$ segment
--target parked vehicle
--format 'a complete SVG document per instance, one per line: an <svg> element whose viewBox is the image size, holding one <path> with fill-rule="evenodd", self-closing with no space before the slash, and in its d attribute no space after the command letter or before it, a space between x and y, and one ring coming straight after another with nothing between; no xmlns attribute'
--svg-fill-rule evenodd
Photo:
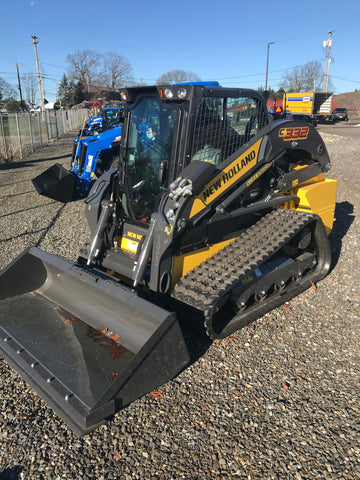
<svg viewBox="0 0 360 480"><path fill-rule="evenodd" d="M106 107L101 110L101 115L93 116L89 118L87 122L87 126L82 129L79 133L79 137L85 136L89 136L106 131L107 130L116 126L120 126L122 122L122 107Z"/></svg>
<svg viewBox="0 0 360 480"><path fill-rule="evenodd" d="M264 99L258 92L246 89L209 86L205 84L134 87L121 92L127 103L118 166L105 172L94 184L86 200L86 214L91 236L86 256L73 263L34 247L25 251L0 274L0 352L78 434L87 433L117 411L177 375L190 362L184 329L185 324L213 339L225 337L297 295L328 274L331 263L331 250L328 237L333 225L337 181L322 176L330 169L330 161L323 139L312 126L293 120L271 121Z"/></svg>
<svg viewBox="0 0 360 480"><path fill-rule="evenodd" d="M332 120L332 93L322 92L304 92L299 93L290 93L284 94L282 107L284 112L289 119L291 115L299 117L300 116L308 117L317 122L319 121Z"/></svg>
<svg viewBox="0 0 360 480"><path fill-rule="evenodd" d="M348 121L348 116L347 109L343 107L336 107L332 112L332 116L334 121Z"/></svg>
<svg viewBox="0 0 360 480"><path fill-rule="evenodd" d="M39 194L64 203L86 197L95 179L110 168L117 163L119 156L119 148L122 130L122 126L116 126L105 131L94 135L74 139L74 143L70 170L68 170L60 164L56 163L31 181Z"/></svg>

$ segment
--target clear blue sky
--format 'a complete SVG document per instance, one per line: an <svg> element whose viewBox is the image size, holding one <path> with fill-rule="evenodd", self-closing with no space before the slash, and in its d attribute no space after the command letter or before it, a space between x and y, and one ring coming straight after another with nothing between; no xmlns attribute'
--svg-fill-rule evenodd
<svg viewBox="0 0 360 480"><path fill-rule="evenodd" d="M312 61L320 61L325 68L326 53L323 44L329 30L334 30L329 73L335 94L360 89L360 0L304 0L296 2L233 0L165 0L152 1L78 0L3 0L1 11L0 44L0 77L17 88L16 63L20 64L20 74L36 72L34 51L31 35L39 36L38 52L41 73L46 75L45 88L47 101L55 101L55 86L69 67L65 56L79 50L91 49L103 54L113 51L126 57L132 66L135 80L153 84L160 75L175 68L194 72L203 80L217 80L224 86L256 88L265 85L267 43L274 42L270 47L268 87L278 89L285 71Z"/></svg>

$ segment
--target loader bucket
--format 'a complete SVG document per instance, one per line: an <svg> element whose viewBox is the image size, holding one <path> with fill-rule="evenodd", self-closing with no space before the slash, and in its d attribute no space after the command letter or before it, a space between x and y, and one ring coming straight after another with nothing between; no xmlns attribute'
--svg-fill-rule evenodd
<svg viewBox="0 0 360 480"><path fill-rule="evenodd" d="M24 252L0 273L0 353L24 378L67 424L79 435L89 432L121 408L176 376L189 361L189 356L176 316L140 297L129 288L117 283L108 275L94 270L88 271L62 258L33 247Z"/></svg>
<svg viewBox="0 0 360 480"><path fill-rule="evenodd" d="M65 203L78 199L79 197L75 184L75 175L71 172L67 170L60 164L55 164L33 179L32 181L38 193L58 201Z"/></svg>

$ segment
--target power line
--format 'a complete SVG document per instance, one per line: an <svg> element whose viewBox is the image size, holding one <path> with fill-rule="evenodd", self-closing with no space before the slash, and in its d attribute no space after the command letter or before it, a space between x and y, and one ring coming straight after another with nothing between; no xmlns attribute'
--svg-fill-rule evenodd
<svg viewBox="0 0 360 480"><path fill-rule="evenodd" d="M43 65L52 66L50 67L58 68L64 70L66 70L67 67L60 66L46 63L42 62Z"/></svg>
<svg viewBox="0 0 360 480"><path fill-rule="evenodd" d="M263 76L265 72L261 72L261 73L248 74L244 75L240 75L229 77L215 77L219 80L225 80L241 78L246 78L259 76ZM295 69L296 68L300 68L305 66L310 62L307 62L307 63L290 67L274 70L269 71L269 74L282 72L286 72L286 71ZM317 60L315 61L319 61L321 60Z"/></svg>
<svg viewBox="0 0 360 480"><path fill-rule="evenodd" d="M334 78L342 80L351 82L356 83L360 83L360 80L355 80L343 77L342 77L331 75L331 78Z"/></svg>

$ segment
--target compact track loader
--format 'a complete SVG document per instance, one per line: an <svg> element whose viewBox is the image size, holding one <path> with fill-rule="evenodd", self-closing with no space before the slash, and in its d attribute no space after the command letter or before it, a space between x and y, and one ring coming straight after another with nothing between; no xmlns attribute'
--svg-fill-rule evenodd
<svg viewBox="0 0 360 480"><path fill-rule="evenodd" d="M330 168L330 161L324 142L314 128L304 122L270 119L262 96L255 91L202 84L185 84L165 87L134 87L121 92L126 105L118 168L107 171L95 182L86 200L86 214L92 237L84 255L75 264L35 248L28 249L0 274L0 351L34 388L78 434L86 433L124 406L177 375L189 362L189 353L182 332L185 324L214 339L226 336L293 297L324 277L329 272L331 257L328 236L333 224L337 182L323 177Z"/></svg>

